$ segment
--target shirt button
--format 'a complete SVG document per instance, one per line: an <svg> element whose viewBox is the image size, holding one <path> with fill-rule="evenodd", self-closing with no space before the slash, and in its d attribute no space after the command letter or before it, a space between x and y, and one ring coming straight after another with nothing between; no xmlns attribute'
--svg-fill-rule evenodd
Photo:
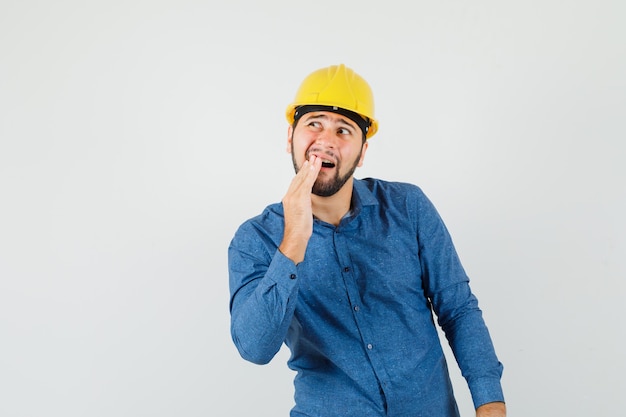
<svg viewBox="0 0 626 417"><path fill-rule="evenodd" d="M346 273L350 271L350 267L344 267L344 272L346 272Z"/></svg>
<svg viewBox="0 0 626 417"><path fill-rule="evenodd" d="M367 346L368 350L372 350L373 349L373 345L372 344L368 344Z"/></svg>
<svg viewBox="0 0 626 417"><path fill-rule="evenodd" d="M354 306L354 310L358 312L360 309L361 308L357 305L358 306Z"/></svg>
<svg viewBox="0 0 626 417"><path fill-rule="evenodd" d="M296 278L296 274L291 274L290 276L290 280L291 278L292 280Z"/></svg>

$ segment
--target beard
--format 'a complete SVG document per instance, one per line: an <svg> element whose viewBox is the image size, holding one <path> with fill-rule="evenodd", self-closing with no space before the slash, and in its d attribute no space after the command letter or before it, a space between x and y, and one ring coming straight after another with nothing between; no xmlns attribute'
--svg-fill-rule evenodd
<svg viewBox="0 0 626 417"><path fill-rule="evenodd" d="M331 177L324 180L318 176L312 188L312 194L322 197L328 197L337 193L353 175L358 165L362 152L362 148L349 170L344 175L340 176L341 166L341 162L337 160L334 170L334 175ZM296 175L300 169L298 166L295 159L295 155L293 147L293 142L292 140L291 151L292 161ZM306 154L308 160L308 151Z"/></svg>

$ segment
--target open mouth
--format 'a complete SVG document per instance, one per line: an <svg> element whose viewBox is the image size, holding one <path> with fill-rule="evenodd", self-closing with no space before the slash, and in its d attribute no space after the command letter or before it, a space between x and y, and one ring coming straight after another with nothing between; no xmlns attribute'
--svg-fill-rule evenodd
<svg viewBox="0 0 626 417"><path fill-rule="evenodd" d="M322 167L325 168L334 168L335 166L335 164L334 163L327 160L323 160L322 163Z"/></svg>

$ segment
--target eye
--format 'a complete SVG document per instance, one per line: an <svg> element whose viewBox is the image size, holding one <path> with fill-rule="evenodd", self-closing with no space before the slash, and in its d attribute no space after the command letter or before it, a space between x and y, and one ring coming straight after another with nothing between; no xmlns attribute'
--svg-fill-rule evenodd
<svg viewBox="0 0 626 417"><path fill-rule="evenodd" d="M349 129L344 127L338 129L338 133L341 135L351 135L352 133L353 132Z"/></svg>

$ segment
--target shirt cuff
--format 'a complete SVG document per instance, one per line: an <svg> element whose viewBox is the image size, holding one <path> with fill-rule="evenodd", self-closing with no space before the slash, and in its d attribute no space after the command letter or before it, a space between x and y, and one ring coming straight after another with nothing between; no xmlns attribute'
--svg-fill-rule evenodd
<svg viewBox="0 0 626 417"><path fill-rule="evenodd" d="M297 281L298 281L297 267L292 260L288 258L277 249L270 266L272 279L278 287L290 293L298 285Z"/></svg>
<svg viewBox="0 0 626 417"><path fill-rule="evenodd" d="M499 378L481 378L473 381L469 385L470 390L475 409L482 405L493 402L504 402L504 396Z"/></svg>

